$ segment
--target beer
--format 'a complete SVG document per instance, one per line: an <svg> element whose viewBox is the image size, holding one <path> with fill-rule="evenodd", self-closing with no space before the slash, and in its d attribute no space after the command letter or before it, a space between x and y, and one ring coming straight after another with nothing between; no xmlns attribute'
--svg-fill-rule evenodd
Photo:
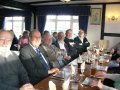
<svg viewBox="0 0 120 90"><path fill-rule="evenodd" d="M97 65L93 64L91 66L91 76L94 76L96 72L96 66Z"/></svg>
<svg viewBox="0 0 120 90"><path fill-rule="evenodd" d="M81 63L78 63L78 70L81 66Z"/></svg>
<svg viewBox="0 0 120 90"><path fill-rule="evenodd" d="M91 68L91 75L94 76L96 72L96 68Z"/></svg>

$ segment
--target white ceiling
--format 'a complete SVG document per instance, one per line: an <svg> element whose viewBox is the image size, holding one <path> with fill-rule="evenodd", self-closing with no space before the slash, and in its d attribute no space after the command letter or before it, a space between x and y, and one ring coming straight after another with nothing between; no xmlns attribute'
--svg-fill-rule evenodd
<svg viewBox="0 0 120 90"><path fill-rule="evenodd" d="M24 3L28 3L28 4L36 6L41 5L54 5L65 4L59 0L13 0L16 1ZM65 3L68 4L82 4L95 3L109 3L114 2L112 3L116 2L120 2L120 0L70 0L72 1Z"/></svg>

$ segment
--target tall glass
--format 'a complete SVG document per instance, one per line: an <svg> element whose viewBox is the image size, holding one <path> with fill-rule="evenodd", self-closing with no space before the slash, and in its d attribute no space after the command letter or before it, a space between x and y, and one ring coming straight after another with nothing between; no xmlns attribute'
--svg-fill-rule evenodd
<svg viewBox="0 0 120 90"><path fill-rule="evenodd" d="M91 66L91 75L93 78L96 72L96 66L97 65L93 64Z"/></svg>
<svg viewBox="0 0 120 90"><path fill-rule="evenodd" d="M85 68L85 60L81 65L80 72L81 72L80 76L84 76L84 73L83 75Z"/></svg>
<svg viewBox="0 0 120 90"><path fill-rule="evenodd" d="M81 65L82 61L83 63L82 58L80 54L77 60L78 65L78 69L80 69Z"/></svg>

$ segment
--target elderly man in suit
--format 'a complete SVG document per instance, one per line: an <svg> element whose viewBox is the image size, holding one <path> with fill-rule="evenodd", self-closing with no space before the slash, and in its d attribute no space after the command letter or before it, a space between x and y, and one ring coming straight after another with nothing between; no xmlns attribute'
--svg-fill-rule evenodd
<svg viewBox="0 0 120 90"><path fill-rule="evenodd" d="M66 51L68 56L71 56L72 51L71 53L70 49L66 43L64 42L65 36L63 32L59 32L58 35L58 40L57 40L55 44L54 42L54 45L62 50Z"/></svg>
<svg viewBox="0 0 120 90"><path fill-rule="evenodd" d="M39 50L39 46L41 43L41 35L39 31L35 30L34 30L30 32L29 37L29 42L30 40L29 44L24 47L20 50L20 57L21 61L26 69L28 73L28 75L32 84L34 84L38 83L38 82L51 74L55 74L59 72L59 69L57 68L52 68L52 66L48 59L46 58L45 58L41 52L40 48Z"/></svg>
<svg viewBox="0 0 120 90"><path fill-rule="evenodd" d="M83 29L80 29L77 37L74 38L75 46L75 47L80 54L85 53L83 52L87 52L87 47L91 46L90 45L90 44L86 37L85 38L85 33Z"/></svg>
<svg viewBox="0 0 120 90"><path fill-rule="evenodd" d="M68 59L69 61L70 57L65 55L67 54L65 51L58 48L54 45L52 45L52 36L49 34L43 36L43 41L40 47L46 57L48 57L50 61L53 65L55 67L56 67L60 68L64 66Z"/></svg>
<svg viewBox="0 0 120 90"><path fill-rule="evenodd" d="M10 31L0 30L0 73L1 71L0 76L0 90L34 90L33 86L29 83L29 79L26 71L23 66L18 57L14 52L10 51L10 47L14 36Z"/></svg>

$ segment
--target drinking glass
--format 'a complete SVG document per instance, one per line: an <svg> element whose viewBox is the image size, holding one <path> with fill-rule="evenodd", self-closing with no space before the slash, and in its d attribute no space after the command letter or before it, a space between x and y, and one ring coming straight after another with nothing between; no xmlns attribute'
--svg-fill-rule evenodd
<svg viewBox="0 0 120 90"><path fill-rule="evenodd" d="M81 68L81 70L80 68L81 72L80 76L84 76L83 72L84 74L84 69Z"/></svg>
<svg viewBox="0 0 120 90"><path fill-rule="evenodd" d="M96 72L96 66L97 65L93 64L91 66L91 75L93 78Z"/></svg>
<svg viewBox="0 0 120 90"><path fill-rule="evenodd" d="M83 75L85 68L85 60L81 65L80 72L81 70L81 75L79 76L85 76Z"/></svg>

